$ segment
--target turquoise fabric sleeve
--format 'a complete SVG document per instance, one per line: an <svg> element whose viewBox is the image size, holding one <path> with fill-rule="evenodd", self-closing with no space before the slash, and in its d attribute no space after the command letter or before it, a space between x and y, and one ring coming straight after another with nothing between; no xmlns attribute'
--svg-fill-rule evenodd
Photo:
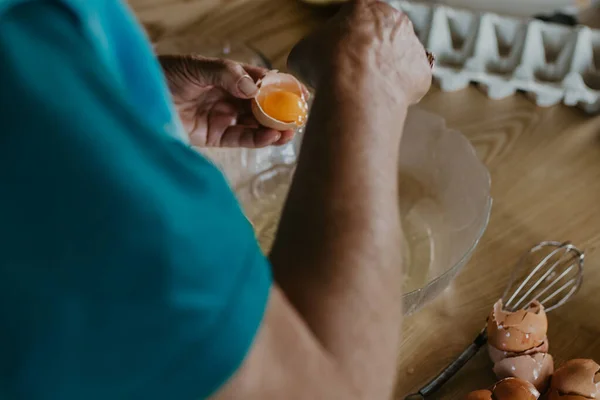
<svg viewBox="0 0 600 400"><path fill-rule="evenodd" d="M40 400L203 399L226 382L245 359L263 317L271 283L270 266L257 245L253 231L221 174L195 151L133 112L118 84L114 82L81 32L73 15L51 2L33 2L15 7L0 18L0 398Z"/></svg>

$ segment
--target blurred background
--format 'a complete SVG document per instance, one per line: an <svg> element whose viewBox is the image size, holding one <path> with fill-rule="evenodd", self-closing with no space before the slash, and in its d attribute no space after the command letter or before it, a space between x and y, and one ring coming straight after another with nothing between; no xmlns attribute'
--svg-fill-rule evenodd
<svg viewBox="0 0 600 400"><path fill-rule="evenodd" d="M260 57L266 58L276 68L284 68L287 54L292 45L302 36L332 16L344 0L129 0L130 4L143 23L154 42L164 38L185 37L186 48L181 48L181 42L177 45L182 52L191 51L200 52L207 55L222 56L232 50L236 52L235 57L241 61L256 63L254 51L258 52ZM422 0L426 3L438 3L481 11L488 11L525 17L540 16L551 16L556 12L576 16L578 21L594 26L600 26L600 14L596 5L600 0ZM242 45L248 45L251 49L241 49ZM196 38L191 44L189 37Z"/></svg>

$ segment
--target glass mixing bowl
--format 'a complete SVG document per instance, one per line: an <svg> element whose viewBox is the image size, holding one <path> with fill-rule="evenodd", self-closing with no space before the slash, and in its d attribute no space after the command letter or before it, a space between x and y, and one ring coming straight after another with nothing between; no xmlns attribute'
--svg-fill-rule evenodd
<svg viewBox="0 0 600 400"><path fill-rule="evenodd" d="M437 296L446 288L469 259L486 228L491 210L490 183L489 172L478 158L471 144L461 133L447 128L444 119L434 114L412 107L409 112L401 145L401 154L398 168L399 176L401 220L406 240L398 245L403 247L405 277L404 282L398 282L399 290L403 290L404 311L409 315ZM294 172L295 164L303 134L299 132L294 141L282 147L253 150L237 149L206 149L200 150L221 167L237 195L248 218L254 226L261 247L267 254L275 236L280 215Z"/></svg>

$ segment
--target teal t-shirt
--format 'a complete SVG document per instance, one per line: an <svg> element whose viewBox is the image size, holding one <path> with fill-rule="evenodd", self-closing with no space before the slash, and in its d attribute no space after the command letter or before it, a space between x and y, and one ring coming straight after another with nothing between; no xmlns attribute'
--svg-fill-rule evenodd
<svg viewBox="0 0 600 400"><path fill-rule="evenodd" d="M142 31L124 4L116 0L0 0L0 400L56 400L203 399L216 391L239 367L251 346L263 316L271 283L270 266L255 241L253 231L219 171L185 142L158 64Z"/></svg>

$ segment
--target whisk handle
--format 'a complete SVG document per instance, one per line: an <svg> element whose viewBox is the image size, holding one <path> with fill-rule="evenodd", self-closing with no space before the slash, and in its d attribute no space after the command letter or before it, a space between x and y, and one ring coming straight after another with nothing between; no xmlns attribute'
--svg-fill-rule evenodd
<svg viewBox="0 0 600 400"><path fill-rule="evenodd" d="M472 358L476 355L481 348L487 343L487 333L485 329L483 329L471 344L450 364L433 379L423 387L419 391L420 398L426 398L436 392L452 377ZM407 398L416 398L414 394Z"/></svg>

